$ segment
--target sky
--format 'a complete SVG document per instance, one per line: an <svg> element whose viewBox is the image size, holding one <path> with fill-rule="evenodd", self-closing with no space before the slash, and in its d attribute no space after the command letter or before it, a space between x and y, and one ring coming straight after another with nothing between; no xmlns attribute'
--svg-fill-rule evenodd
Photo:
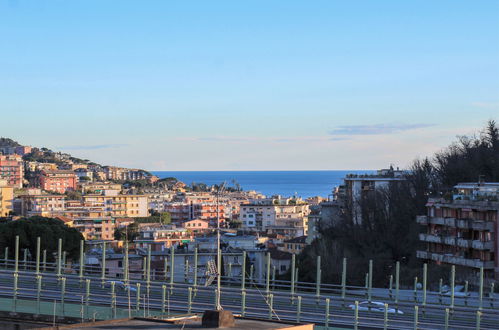
<svg viewBox="0 0 499 330"><path fill-rule="evenodd" d="M477 133L489 119L499 119L499 1L332 1L202 1L0 0L0 136L12 138L25 145L51 148L103 164L158 170L312 170L375 169L393 165L405 167L415 158L429 156L445 147L459 135Z"/></svg>

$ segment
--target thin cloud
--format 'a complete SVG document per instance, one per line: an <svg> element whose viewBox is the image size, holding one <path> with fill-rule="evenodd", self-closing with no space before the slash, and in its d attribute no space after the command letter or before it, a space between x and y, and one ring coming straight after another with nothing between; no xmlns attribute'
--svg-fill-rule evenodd
<svg viewBox="0 0 499 330"><path fill-rule="evenodd" d="M63 146L58 148L58 149L65 150L91 150L104 149L119 148L129 146L129 144L102 144L100 145L81 145Z"/></svg>
<svg viewBox="0 0 499 330"><path fill-rule="evenodd" d="M239 143L288 143L311 142L317 142L340 141L348 140L351 138L345 137L332 137L325 135L327 136L309 136L287 137L241 137L219 136L195 137L191 137L177 138L174 140L180 141L203 142L216 142Z"/></svg>
<svg viewBox="0 0 499 330"><path fill-rule="evenodd" d="M488 109L499 109L499 102L473 102L471 105L474 107Z"/></svg>
<svg viewBox="0 0 499 330"><path fill-rule="evenodd" d="M351 125L339 126L329 132L331 136L332 135L379 135L390 134L421 128L425 128L435 126L434 124L426 124L420 123L418 124L384 124L362 125Z"/></svg>

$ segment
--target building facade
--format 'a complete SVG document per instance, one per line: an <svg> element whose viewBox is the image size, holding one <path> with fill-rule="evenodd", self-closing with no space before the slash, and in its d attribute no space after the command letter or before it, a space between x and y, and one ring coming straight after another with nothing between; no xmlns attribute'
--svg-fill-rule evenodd
<svg viewBox="0 0 499 330"><path fill-rule="evenodd" d="M7 180L7 185L17 188L22 188L23 184L24 174L24 167L22 157L18 155L0 155L0 179Z"/></svg>
<svg viewBox="0 0 499 330"><path fill-rule="evenodd" d="M69 190L75 190L77 181L76 176L74 172L69 170L51 170L49 171L43 171L40 173L39 180L41 189L47 191L51 191L59 193L64 193Z"/></svg>
<svg viewBox="0 0 499 330"><path fill-rule="evenodd" d="M498 234L499 204L499 183L462 183L455 186L456 192L451 200L437 199L429 199L427 206L427 214L418 217L416 221L424 227L424 232L419 235L420 240L426 245L424 250L417 251L417 257L431 262L454 265L469 270L471 280L476 277L480 269L483 268L486 278L493 279L499 279L499 238Z"/></svg>

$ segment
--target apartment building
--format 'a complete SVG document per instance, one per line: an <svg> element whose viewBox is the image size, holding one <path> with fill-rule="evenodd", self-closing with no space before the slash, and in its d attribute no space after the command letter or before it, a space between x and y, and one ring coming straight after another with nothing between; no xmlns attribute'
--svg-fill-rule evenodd
<svg viewBox="0 0 499 330"><path fill-rule="evenodd" d="M483 267L486 278L499 280L499 183L480 183L461 183L454 187L456 191L451 200L447 200L440 198L428 200L427 207L427 214L417 217L417 222L423 226L425 232L419 235L420 241L424 242L425 249L417 252L417 257L438 264L451 264L468 270L471 275L470 281Z"/></svg>
<svg viewBox="0 0 499 330"><path fill-rule="evenodd" d="M308 217L310 212L309 205L300 199L293 199L289 198L285 199L279 197L275 198L253 200L248 204L242 204L240 207L240 214L239 219L242 224L242 229L253 231L267 231L267 233L275 233L289 235L293 237L307 235Z"/></svg>
<svg viewBox="0 0 499 330"><path fill-rule="evenodd" d="M406 180L404 176L405 172L397 168L396 170L391 167L388 169L384 169L378 170L376 174L366 174L362 175L356 174L349 174L343 179L345 184L336 191L340 194L335 198L348 205L351 205L355 223L361 223L362 219L360 201L364 198L369 197L377 191L388 188L392 184Z"/></svg>
<svg viewBox="0 0 499 330"><path fill-rule="evenodd" d="M150 244L152 251L163 251L171 247L172 245L176 246L191 242L193 239L193 233L184 228L178 228L173 225L160 225L156 226L146 226L141 228L139 236L135 241L137 247L147 248Z"/></svg>
<svg viewBox="0 0 499 330"><path fill-rule="evenodd" d="M73 221L73 227L77 229L83 235L86 240L114 240L115 223L115 219L108 217L76 217Z"/></svg>
<svg viewBox="0 0 499 330"><path fill-rule="evenodd" d="M13 210L13 202L14 196L13 189L14 188L7 185L7 180L0 179L0 217L4 217L9 216L9 215Z"/></svg>
<svg viewBox="0 0 499 330"><path fill-rule="evenodd" d="M100 210L108 216L115 217L147 217L149 214L147 196L143 195L96 195L92 194L82 196L85 206L96 210Z"/></svg>
<svg viewBox="0 0 499 330"><path fill-rule="evenodd" d="M37 194L33 195L25 195L19 196L21 203L21 214L26 217L37 216L42 216L51 217L55 215L61 215L65 210L65 196L61 195Z"/></svg>
<svg viewBox="0 0 499 330"><path fill-rule="evenodd" d="M18 155L0 155L0 179L7 180L7 184L15 188L22 188L23 184L24 174L24 167L22 157Z"/></svg>
<svg viewBox="0 0 499 330"><path fill-rule="evenodd" d="M40 186L43 190L47 191L51 191L59 193L64 193L69 190L75 190L77 181L76 176L74 172L69 170L45 170L40 173L39 180Z"/></svg>

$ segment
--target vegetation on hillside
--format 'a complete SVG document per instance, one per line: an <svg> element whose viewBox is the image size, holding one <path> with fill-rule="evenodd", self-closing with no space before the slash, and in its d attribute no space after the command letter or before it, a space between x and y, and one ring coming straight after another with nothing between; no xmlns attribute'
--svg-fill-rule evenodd
<svg viewBox="0 0 499 330"><path fill-rule="evenodd" d="M18 143L19 142L13 140L9 138L0 137L0 147L18 147L22 145Z"/></svg>
<svg viewBox="0 0 499 330"><path fill-rule="evenodd" d="M373 284L387 286L390 274L394 274L394 266L397 260L401 262L403 272L401 278L406 279L408 286L414 277L420 275L421 263L416 257L415 253L419 245L418 234L420 229L415 220L417 215L427 214L425 205L429 196L447 197L453 186L460 182L477 182L480 178L486 181L499 181L499 130L495 121L491 120L480 134L473 136L460 136L455 142L432 157L414 161L407 173L405 181L393 184L384 189L378 189L357 202L357 207L347 203L343 207L341 217L328 226L323 226L319 229L321 237L304 249L298 260L299 269L315 269L316 255L322 256L323 280L327 282L339 283L341 276L342 257L348 257L348 278L350 284L363 285L370 258L374 261ZM444 267L435 267L429 281L437 281L448 270ZM303 272L300 280L315 280L315 271ZM359 224L355 222L354 211L361 210L362 220Z"/></svg>

